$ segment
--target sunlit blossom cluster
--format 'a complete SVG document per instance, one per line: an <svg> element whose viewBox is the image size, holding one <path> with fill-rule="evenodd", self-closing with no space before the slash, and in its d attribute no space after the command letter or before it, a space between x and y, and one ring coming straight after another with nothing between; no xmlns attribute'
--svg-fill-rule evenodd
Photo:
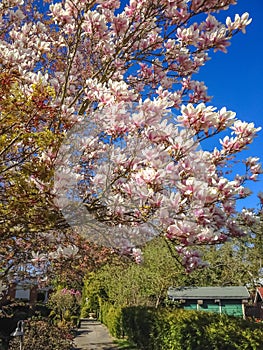
<svg viewBox="0 0 263 350"><path fill-rule="evenodd" d="M78 297L82 296L81 295L81 294L79 290L71 289L63 288L61 291L62 294L68 294Z"/></svg>

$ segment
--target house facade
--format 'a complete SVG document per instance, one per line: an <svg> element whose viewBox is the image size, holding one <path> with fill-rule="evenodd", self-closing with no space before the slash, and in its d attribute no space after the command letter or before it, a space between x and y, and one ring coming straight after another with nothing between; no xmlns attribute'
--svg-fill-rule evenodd
<svg viewBox="0 0 263 350"><path fill-rule="evenodd" d="M18 283L12 283L7 287L2 286L0 287L1 295L1 303L5 303L5 302L13 300L17 300L29 302L29 304L36 304L38 301L45 302L49 299L48 298L51 288L50 287L44 288L39 288L36 284L28 282L22 282Z"/></svg>
<svg viewBox="0 0 263 350"><path fill-rule="evenodd" d="M168 290L168 299L178 303L178 307L182 308L186 310L194 310L224 314L236 316L245 318L245 307L251 297L246 287L242 286L232 286L230 287L184 287L176 288L170 287Z"/></svg>

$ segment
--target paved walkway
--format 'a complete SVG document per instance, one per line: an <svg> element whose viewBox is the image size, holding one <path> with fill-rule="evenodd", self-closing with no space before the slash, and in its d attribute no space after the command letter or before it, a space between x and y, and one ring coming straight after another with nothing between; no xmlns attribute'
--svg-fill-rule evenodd
<svg viewBox="0 0 263 350"><path fill-rule="evenodd" d="M118 349L117 345L113 343L113 339L110 335L106 327L99 322L95 320L83 319L80 326L77 331L77 335L74 341L75 346L74 350L116 350Z"/></svg>

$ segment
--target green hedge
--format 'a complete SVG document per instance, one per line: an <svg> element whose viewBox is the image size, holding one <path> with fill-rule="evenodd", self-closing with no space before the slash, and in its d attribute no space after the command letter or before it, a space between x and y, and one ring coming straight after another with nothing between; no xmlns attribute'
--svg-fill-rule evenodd
<svg viewBox="0 0 263 350"><path fill-rule="evenodd" d="M138 306L115 310L113 306L108 305L105 309L102 321L106 324L114 336L119 336L117 329L122 331L129 339L137 345L138 349L145 350L249 350L259 350L263 349L263 325L228 316L196 311L189 311L178 309L173 310L161 309L157 311L156 309Z"/></svg>
<svg viewBox="0 0 263 350"><path fill-rule="evenodd" d="M156 343L156 325L157 315L155 309L139 306L135 307L123 308L122 310L122 314L123 328L124 334L128 336L129 340L136 344L139 349L150 350L154 350L154 343Z"/></svg>
<svg viewBox="0 0 263 350"><path fill-rule="evenodd" d="M101 307L100 314L100 321L106 325L110 332L113 337L119 338L123 337L123 327L122 316L122 312L121 308L117 308L112 305L112 304L108 303L104 303Z"/></svg>

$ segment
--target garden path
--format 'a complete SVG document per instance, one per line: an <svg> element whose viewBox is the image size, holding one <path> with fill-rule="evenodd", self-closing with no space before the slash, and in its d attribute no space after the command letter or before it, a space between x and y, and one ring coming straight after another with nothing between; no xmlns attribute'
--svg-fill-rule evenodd
<svg viewBox="0 0 263 350"><path fill-rule="evenodd" d="M86 319L82 319L80 326L77 331L77 335L74 340L75 347L74 350L118 350L117 345L113 343L113 339L110 335L106 327L98 321L94 320Z"/></svg>

